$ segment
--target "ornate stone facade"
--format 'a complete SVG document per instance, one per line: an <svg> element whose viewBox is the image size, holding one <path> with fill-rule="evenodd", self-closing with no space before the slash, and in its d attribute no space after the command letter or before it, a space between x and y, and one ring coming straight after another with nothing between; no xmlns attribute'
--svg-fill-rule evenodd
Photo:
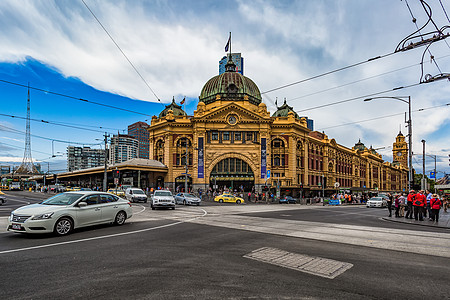
<svg viewBox="0 0 450 300"><path fill-rule="evenodd" d="M202 90L197 108L192 117L179 112L179 105L176 114L169 108L161 117L153 116L149 127L150 141L150 158L164 163L169 170L164 179L164 186L173 189L184 186L187 165L189 186L195 190L217 186L237 189L242 186L246 192L253 188L260 192L263 186L280 186L282 193L297 196L301 192L313 194L324 190L328 193L334 192L336 184L347 190L364 190L403 191L407 185L407 165L384 162L380 154L359 142L351 149L338 144L323 133L309 130L305 118L300 118L286 103L271 116L262 100L258 87L248 78L234 71L233 62L229 61L227 65L227 72L214 77L207 82ZM267 178L269 170L271 177Z"/></svg>

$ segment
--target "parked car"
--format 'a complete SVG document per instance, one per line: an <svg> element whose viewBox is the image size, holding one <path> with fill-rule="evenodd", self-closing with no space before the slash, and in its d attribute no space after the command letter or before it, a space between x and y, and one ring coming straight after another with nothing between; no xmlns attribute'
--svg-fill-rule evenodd
<svg viewBox="0 0 450 300"><path fill-rule="evenodd" d="M157 190L152 194L151 199L151 207L153 211L157 208L170 208L175 209L175 200L171 192L166 190Z"/></svg>
<svg viewBox="0 0 450 300"><path fill-rule="evenodd" d="M286 196L281 198L280 197L279 202L280 204L285 203L289 203L287 204L291 203L296 204L297 202L298 201L294 198L290 196Z"/></svg>
<svg viewBox="0 0 450 300"><path fill-rule="evenodd" d="M174 196L176 204L191 205L195 205L199 206L201 202L201 199L198 197L192 194L186 193L180 193Z"/></svg>
<svg viewBox="0 0 450 300"><path fill-rule="evenodd" d="M143 190L138 188L127 188L125 192L125 195L126 199L132 202L138 202L143 201L141 202L147 203L147 196Z"/></svg>
<svg viewBox="0 0 450 300"><path fill-rule="evenodd" d="M366 205L368 208L371 207L380 207L382 208L387 206L387 202L385 198L381 197L372 197L367 201Z"/></svg>
<svg viewBox="0 0 450 300"><path fill-rule="evenodd" d="M6 197L5 192L4 194L1 190L0 193L0 205L4 204L5 202L6 204L6 199L5 195Z"/></svg>
<svg viewBox="0 0 450 300"><path fill-rule="evenodd" d="M20 233L53 233L60 236L68 234L74 229L89 226L106 223L113 223L117 225L123 225L127 219L133 216L131 203L114 195L102 192L82 191L77 192L67 192L56 195L38 204L27 205L19 208L13 211L8 219L8 225L7 230Z"/></svg>
<svg viewBox="0 0 450 300"><path fill-rule="evenodd" d="M244 203L244 199L235 196L231 194L225 193L223 194L218 196L214 198L214 201L217 202L221 203L226 202L235 203L237 204Z"/></svg>

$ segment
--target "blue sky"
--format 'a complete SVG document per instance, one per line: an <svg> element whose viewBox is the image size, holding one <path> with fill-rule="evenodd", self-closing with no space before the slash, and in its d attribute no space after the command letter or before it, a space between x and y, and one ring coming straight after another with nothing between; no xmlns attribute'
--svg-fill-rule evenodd
<svg viewBox="0 0 450 300"><path fill-rule="evenodd" d="M204 83L218 73L218 62L224 55L224 47L230 31L233 35L232 50L244 56L244 74L253 80L262 92L378 56L392 53L401 40L416 30L404 0L361 1L144 1L106 1L84 0L140 72L156 95L167 105L174 96L178 103L186 95L188 114L192 114ZM81 1L21 1L7 0L0 2L0 79L106 104L156 116L164 108L115 46ZM317 109L317 106L419 83L421 74L420 63L424 47L388 56L363 65L262 95L271 113L275 111L275 98L280 103L285 99L294 109L314 120L316 128L343 145L351 148L359 139L368 146L387 147L379 151L387 161L392 161L392 143L399 130L406 133L403 114L408 107L399 101L381 99L367 103L361 99ZM105 128L110 133L122 132L130 124L151 117L112 109L42 92L31 90L31 118L85 127L90 131L31 121L33 158L50 165L50 170L65 170L65 157L48 158L53 154L65 153L68 144L96 144ZM431 107L435 108L413 114L413 151L420 155L422 138L427 141L427 153L438 155L438 171L449 173L448 156L450 152L450 121L449 106L450 84L443 80L379 95L384 96L411 96L414 110ZM20 163L23 156L24 136L7 129L25 131L25 120L0 115L0 164ZM0 113L26 117L26 88L0 82L1 100ZM424 55L424 74L450 73L450 39L433 44ZM432 8L434 21L440 28L450 23L438 1L429 1ZM409 4L419 27L428 20L419 1L409 0ZM401 115L372 121L364 121L391 114ZM450 12L450 5L442 0L447 16ZM413 165L421 171L420 156ZM429 158L426 171L435 166ZM430 32L433 27L426 27L421 32ZM429 59L431 53L436 60L437 65ZM339 126L348 122L354 125Z"/></svg>

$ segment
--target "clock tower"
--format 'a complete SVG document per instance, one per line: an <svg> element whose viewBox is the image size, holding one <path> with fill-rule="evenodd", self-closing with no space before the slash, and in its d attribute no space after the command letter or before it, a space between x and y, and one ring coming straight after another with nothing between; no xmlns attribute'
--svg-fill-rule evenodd
<svg viewBox="0 0 450 300"><path fill-rule="evenodd" d="M407 144L405 140L405 137L400 131L398 135L397 134L396 140L393 144L393 162L401 165L405 167L406 168L408 168L408 148Z"/></svg>

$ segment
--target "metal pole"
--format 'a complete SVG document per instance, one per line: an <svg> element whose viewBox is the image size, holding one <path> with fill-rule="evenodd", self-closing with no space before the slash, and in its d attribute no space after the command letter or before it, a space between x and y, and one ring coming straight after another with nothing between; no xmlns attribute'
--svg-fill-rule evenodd
<svg viewBox="0 0 450 300"><path fill-rule="evenodd" d="M322 202L324 206L324 174L322 174Z"/></svg>
<svg viewBox="0 0 450 300"><path fill-rule="evenodd" d="M186 136L185 140L186 144L185 162L185 193L188 193L188 185L187 181L188 171L188 140Z"/></svg>
<svg viewBox="0 0 450 300"><path fill-rule="evenodd" d="M425 190L426 189L425 172L425 142L427 141L423 140L421 141L423 144L423 172L422 177L421 190Z"/></svg>
<svg viewBox="0 0 450 300"><path fill-rule="evenodd" d="M435 161L434 170L434 189L435 193L437 193L436 184L437 176L436 169L437 157L438 156L434 155L434 163Z"/></svg>
<svg viewBox="0 0 450 300"><path fill-rule="evenodd" d="M103 191L106 192L107 190L107 156L108 158L107 151L107 134L106 131L104 136L105 150L104 167L104 172L103 187Z"/></svg>
<svg viewBox="0 0 450 300"><path fill-rule="evenodd" d="M408 129L408 145L409 165L409 173L408 190L409 192L412 188L414 180L413 176L412 159L412 127L411 108L411 98L412 97L408 96L408 108L409 112Z"/></svg>

